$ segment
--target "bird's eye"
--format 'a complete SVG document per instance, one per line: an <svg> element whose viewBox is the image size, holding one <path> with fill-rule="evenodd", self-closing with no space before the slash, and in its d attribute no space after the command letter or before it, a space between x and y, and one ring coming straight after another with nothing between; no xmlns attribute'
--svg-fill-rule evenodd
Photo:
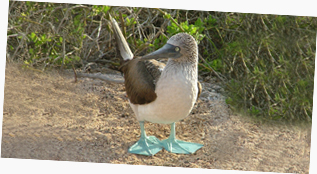
<svg viewBox="0 0 317 174"><path fill-rule="evenodd" d="M175 51L178 52L180 51L180 48L179 47L175 47Z"/></svg>

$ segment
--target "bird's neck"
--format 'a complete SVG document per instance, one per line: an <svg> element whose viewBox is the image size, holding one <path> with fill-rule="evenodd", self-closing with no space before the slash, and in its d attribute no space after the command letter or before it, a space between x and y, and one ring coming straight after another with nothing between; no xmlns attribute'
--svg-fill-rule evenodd
<svg viewBox="0 0 317 174"><path fill-rule="evenodd" d="M198 63L196 62L182 62L176 61L172 59L169 59L166 65L162 74L170 76L177 75L181 75L185 77L187 79L193 81L197 81L198 71L197 67Z"/></svg>

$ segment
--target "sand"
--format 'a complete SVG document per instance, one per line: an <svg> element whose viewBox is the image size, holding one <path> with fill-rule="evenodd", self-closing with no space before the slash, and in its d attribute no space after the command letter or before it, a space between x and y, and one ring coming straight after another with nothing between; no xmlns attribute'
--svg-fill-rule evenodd
<svg viewBox="0 0 317 174"><path fill-rule="evenodd" d="M7 63L6 67L4 101L3 128L1 154L1 158L12 158L91 162L159 166L173 166L182 167L254 171L300 173L309 173L309 162L311 125L305 126L271 123L273 124L255 122L245 116L234 114L226 104L223 97L219 92L219 87L212 81L202 82L204 89L202 95L196 104L192 112L187 118L176 123L176 131L178 139L204 144L204 147L193 154L188 155L182 154L174 154L164 150L151 157L128 153L128 148L138 140L140 135L139 125L126 97L124 85L85 78L79 78L75 84L72 72L59 74L55 69L42 73L34 70L24 69L19 65L12 63ZM147 134L157 136L160 140L167 138L170 132L169 125L154 124L146 122L145 127Z"/></svg>

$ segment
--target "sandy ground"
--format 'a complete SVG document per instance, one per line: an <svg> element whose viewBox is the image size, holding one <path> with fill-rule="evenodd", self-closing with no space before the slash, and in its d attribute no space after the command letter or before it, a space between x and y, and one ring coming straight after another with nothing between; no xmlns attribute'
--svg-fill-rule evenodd
<svg viewBox="0 0 317 174"><path fill-rule="evenodd" d="M19 66L14 64L7 64L5 79L3 126L1 158L15 158L72 161L162 166L172 166L198 168L257 171L297 173L308 173L309 169L310 139L311 126L292 126L284 124L262 124L254 122L246 117L233 114L225 103L223 97L217 93L217 88L210 83L203 83L204 88L203 95L196 104L190 116L175 125L178 139L205 144L203 148L191 155L173 154L163 150L152 157L131 154L127 152L128 148L136 142L140 136L139 125L128 103L123 84L111 84L101 81L82 78L75 84L71 74L59 75L57 71L42 73L23 69ZM154 135L160 139L166 139L170 132L169 125L146 123L145 128L148 135Z"/></svg>

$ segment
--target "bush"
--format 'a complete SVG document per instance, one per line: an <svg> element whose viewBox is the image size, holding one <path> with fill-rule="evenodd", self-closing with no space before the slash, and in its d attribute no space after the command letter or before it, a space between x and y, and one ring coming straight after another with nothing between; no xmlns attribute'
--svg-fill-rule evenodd
<svg viewBox="0 0 317 174"><path fill-rule="evenodd" d="M301 120L311 121L312 116L314 65L314 60L316 49L316 34L317 22L316 18L310 17L232 13L164 9L84 5L37 2L10 1L9 13L7 51L9 60L22 61L25 66L34 66L44 70L48 67L62 67L68 68L73 65L77 67L82 67L90 62L101 62L107 67L116 68L119 64L109 20L109 13L119 22L123 32L135 56L146 54L161 47L173 35L180 32L186 32L194 36L199 43L200 61L199 66L200 74L207 75L212 74L221 80L222 84L226 90L227 102L232 107L258 117L266 119Z"/></svg>
<svg viewBox="0 0 317 174"><path fill-rule="evenodd" d="M242 108L251 114L269 119L305 120L311 121L312 116L314 77L314 73L316 45L316 31L317 25L316 18L287 16L242 14L234 17L236 21L242 18L242 27L230 43L226 43L222 49L224 52L224 68L222 72L230 79L227 86L228 96L227 102L237 108Z"/></svg>

